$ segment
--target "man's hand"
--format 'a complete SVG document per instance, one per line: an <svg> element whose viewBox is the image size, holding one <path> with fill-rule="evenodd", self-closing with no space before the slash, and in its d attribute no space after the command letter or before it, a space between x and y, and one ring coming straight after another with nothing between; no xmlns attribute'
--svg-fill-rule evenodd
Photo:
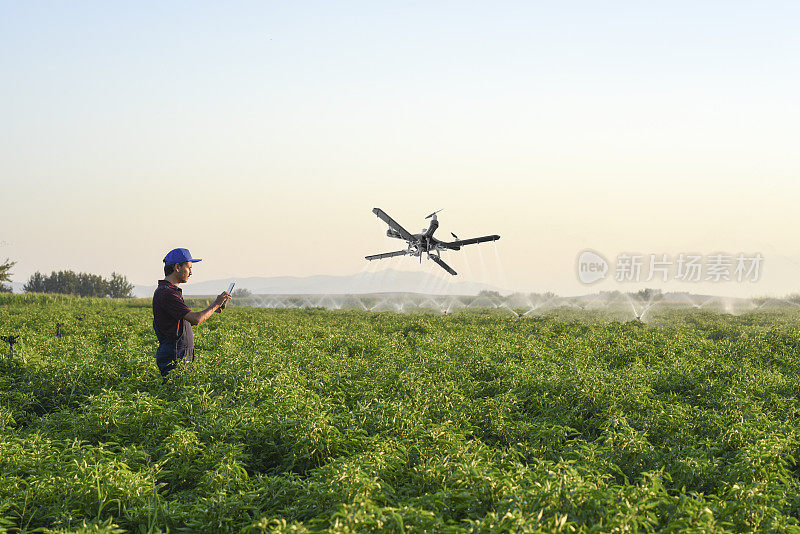
<svg viewBox="0 0 800 534"><path fill-rule="evenodd" d="M231 296L228 292L224 292L218 295L213 304L213 305L217 307L216 312L219 313L226 308L227 300L231 298Z"/></svg>
<svg viewBox="0 0 800 534"><path fill-rule="evenodd" d="M191 324L195 326L205 321L215 312L219 313L223 309L225 309L227 299L231 298L230 293L224 292L217 297L213 303L208 306L205 310L198 312L188 312L183 318Z"/></svg>

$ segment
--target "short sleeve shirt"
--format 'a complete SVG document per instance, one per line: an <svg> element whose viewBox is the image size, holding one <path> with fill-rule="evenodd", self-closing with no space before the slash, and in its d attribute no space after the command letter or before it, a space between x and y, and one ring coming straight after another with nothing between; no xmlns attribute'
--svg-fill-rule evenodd
<svg viewBox="0 0 800 534"><path fill-rule="evenodd" d="M157 288L154 293L152 302L154 322L154 326L163 338L171 340L176 339L180 336L180 330L182 322L184 316L191 311L185 303L182 294L182 290L176 285L171 283L166 280L159 280Z"/></svg>

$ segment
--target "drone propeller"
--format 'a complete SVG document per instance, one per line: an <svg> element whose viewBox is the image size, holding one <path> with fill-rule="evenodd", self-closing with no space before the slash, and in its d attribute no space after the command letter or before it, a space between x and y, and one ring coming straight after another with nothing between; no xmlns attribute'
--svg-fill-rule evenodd
<svg viewBox="0 0 800 534"><path fill-rule="evenodd" d="M454 238L457 240L458 240L458 236L452 232L451 233L451 234L453 237Z"/></svg>
<svg viewBox="0 0 800 534"><path fill-rule="evenodd" d="M454 270L439 257L436 255L429 255L429 258L432 260L452 275L457 275L457 272Z"/></svg>
<svg viewBox="0 0 800 534"><path fill-rule="evenodd" d="M439 212L443 210L443 208L432 213L425 217L425 219L427 219L433 217Z"/></svg>

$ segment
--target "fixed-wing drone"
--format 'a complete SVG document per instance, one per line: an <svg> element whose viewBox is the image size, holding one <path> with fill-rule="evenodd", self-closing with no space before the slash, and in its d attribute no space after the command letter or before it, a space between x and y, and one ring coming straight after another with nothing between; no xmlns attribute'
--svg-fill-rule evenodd
<svg viewBox="0 0 800 534"><path fill-rule="evenodd" d="M440 241L432 236L439 225L436 215L441 209L424 218L431 219L429 227L418 234L411 234L382 210L374 207L373 212L390 227L386 232L388 237L402 239L407 242L407 249L398 251L366 256L366 260L375 260L405 255L418 256L421 262L422 254L426 253L428 258L432 260L452 275L458 274L440 258L441 250L460 250L461 246L490 241L495 241L499 239L500 235L491 235L461 240L451 232L456 241L449 242Z"/></svg>

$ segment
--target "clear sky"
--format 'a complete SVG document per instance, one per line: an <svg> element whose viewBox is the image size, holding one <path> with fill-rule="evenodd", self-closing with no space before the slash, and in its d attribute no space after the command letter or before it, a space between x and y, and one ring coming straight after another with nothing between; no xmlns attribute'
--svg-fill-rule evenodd
<svg viewBox="0 0 800 534"><path fill-rule="evenodd" d="M32 272L68 269L98 273L122 272L134 283L152 285L161 275L161 259L170 248L184 246L206 261L197 266L193 280L253 276L352 274L365 269L364 255L398 248L369 210L380 206L413 232L423 228L426 214L442 207L440 237L501 234L501 241L464 254L443 256L461 271L484 258L486 269L469 269L481 281L513 289L571 294L600 289L637 289L646 285L604 283L587 289L576 281L575 260L588 247L613 260L619 253L763 253L763 276L757 284L724 284L711 288L721 294L783 294L798 291L800 249L796 237L800 191L800 5L794 2L213 2L24 2L0 2L0 195L0 257L18 261L13 278L23 283ZM420 268L411 258L385 264L402 269ZM672 282L667 290L697 289Z"/></svg>

